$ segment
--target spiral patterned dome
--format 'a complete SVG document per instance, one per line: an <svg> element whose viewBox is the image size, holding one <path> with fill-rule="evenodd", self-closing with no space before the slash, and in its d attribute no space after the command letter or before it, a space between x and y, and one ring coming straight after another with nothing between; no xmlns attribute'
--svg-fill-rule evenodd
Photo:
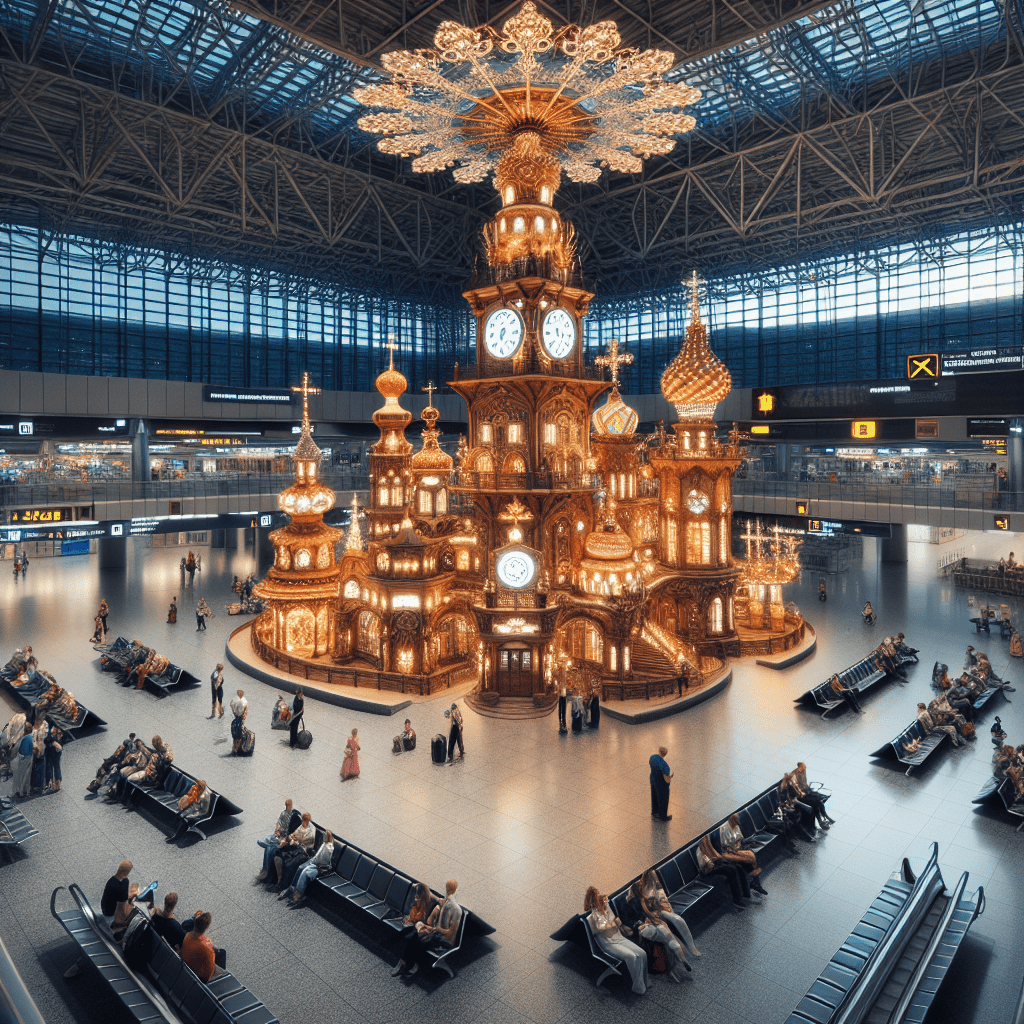
<svg viewBox="0 0 1024 1024"><path fill-rule="evenodd" d="M661 377L661 391L668 402L674 406L680 421L712 420L716 406L731 392L731 373L712 351L708 343L707 329L701 320L696 275L694 275L691 303L691 319L683 348L666 368Z"/></svg>
<svg viewBox="0 0 1024 1024"><path fill-rule="evenodd" d="M592 424L595 432L602 435L621 436L632 435L635 431L638 421L638 414L622 400L617 387L613 387L605 404L594 411L591 418Z"/></svg>

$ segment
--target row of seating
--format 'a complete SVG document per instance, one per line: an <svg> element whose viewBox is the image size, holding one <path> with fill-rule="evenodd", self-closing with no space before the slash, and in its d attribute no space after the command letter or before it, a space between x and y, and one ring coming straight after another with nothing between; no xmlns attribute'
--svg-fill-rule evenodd
<svg viewBox="0 0 1024 1024"><path fill-rule="evenodd" d="M984 889L969 895L966 890L967 872L948 893L938 866L937 842L923 871L916 878L906 858L787 1020L789 1024L898 1024L905 1021L923 1021L969 927L984 910Z"/></svg>
<svg viewBox="0 0 1024 1024"><path fill-rule="evenodd" d="M917 719L893 738L869 756L879 759L887 759L894 757L900 762L908 766L905 774L909 775L914 768L919 766L949 737L945 731L936 731L928 733ZM975 711L980 712L996 693L1002 693L1002 688L994 688L986 691L972 702ZM916 750L908 751L905 745L916 739L920 742Z"/></svg>
<svg viewBox="0 0 1024 1024"><path fill-rule="evenodd" d="M73 883L66 888L75 905L59 912L56 907L57 899L65 887L57 887L50 897L51 914L77 943L83 957L100 975L135 1020L147 1024L163 1021L172 1024L276 1024L278 1019L228 971L204 983L182 961L179 955L152 932L152 956L146 971L133 970L124 959L120 945L113 937L105 920L99 917L77 884Z"/></svg>
<svg viewBox="0 0 1024 1024"><path fill-rule="evenodd" d="M763 854L780 836L765 829L779 807L779 783L764 791L654 866L660 877L669 900L676 912L683 916L715 891L715 887L701 877L695 854L704 835L710 835L713 845L720 851L718 831L733 813L737 813L747 846L758 854L759 863L764 866ZM608 976L621 973L623 962L604 952L597 943L589 925L589 912L575 915L549 937L557 941L573 942L590 953L593 958L605 967L595 983L599 986ZM620 917L621 903L632 884L642 876L637 876L608 896L611 904ZM825 801L830 796L827 792L818 789Z"/></svg>
<svg viewBox="0 0 1024 1024"><path fill-rule="evenodd" d="M331 871L311 882L306 891L307 897L325 897L355 918L358 923L370 925L376 931L382 926L392 932L402 931L404 916L410 911L414 899L413 878L352 844L339 839L338 834L333 832L335 845ZM474 913L464 908L456 938L451 948L427 951L426 955L434 967L444 970L451 977L455 977L449 962L462 948L467 934L477 937L493 933L495 929ZM322 843L325 828L315 823L316 831L315 849ZM431 890L439 901L444 895Z"/></svg>
<svg viewBox="0 0 1024 1024"><path fill-rule="evenodd" d="M19 808L14 805L13 801L0 797L0 848L6 858L12 858L12 850L27 840L39 834L38 830L32 827Z"/></svg>
<svg viewBox="0 0 1024 1024"><path fill-rule="evenodd" d="M177 808L180 798L188 793L198 779L174 765L160 787L152 787L130 782L126 782L126 803L130 807L140 798L151 801L156 807L171 814L173 820L179 826L187 821L189 825L187 832L196 833L204 840L208 837L201 827L215 818L232 816L242 813L242 808L223 795L207 787L211 798L207 813L202 818L190 819Z"/></svg>
<svg viewBox="0 0 1024 1024"><path fill-rule="evenodd" d="M45 719L62 730L66 735L66 742L70 742L78 734L92 731L106 726L106 722L75 699L75 714L74 718L67 714L57 705L50 705L45 712ZM26 711L34 707L50 690L52 685L51 680L37 671L30 672L26 681L20 685L15 685L14 678L0 671L0 678Z"/></svg>
<svg viewBox="0 0 1024 1024"><path fill-rule="evenodd" d="M1013 816L1022 820L1016 831L1020 832L1024 827L1024 805L1021 801L1012 778L1007 777L1001 780L992 777L986 783L978 795L973 799L972 803L982 805L987 804L1002 807L1005 811Z"/></svg>
<svg viewBox="0 0 1024 1024"><path fill-rule="evenodd" d="M101 655L101 670L117 673L117 682L124 687L137 686L139 673L145 666L153 654L153 650L139 643L119 637L111 643L94 645L94 649ZM196 676L169 662L158 672L150 670L144 675L144 685L161 697L167 696L172 688L184 686L191 687L198 685L200 681Z"/></svg>
<svg viewBox="0 0 1024 1024"><path fill-rule="evenodd" d="M837 674L842 687L855 690L859 695L863 695L867 690L888 676L887 669L879 667L874 651L872 654ZM794 703L805 705L813 705L822 709L821 717L824 718L834 709L845 705L845 701L832 689L834 676L799 696ZM915 662L915 658L905 655L897 655L897 667Z"/></svg>

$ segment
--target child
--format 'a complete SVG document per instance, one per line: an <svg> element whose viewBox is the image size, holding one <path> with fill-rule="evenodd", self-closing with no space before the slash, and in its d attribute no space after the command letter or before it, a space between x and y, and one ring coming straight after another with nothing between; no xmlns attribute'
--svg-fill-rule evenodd
<svg viewBox="0 0 1024 1024"><path fill-rule="evenodd" d="M997 715L991 728L991 738L994 746L998 748L1002 745L1002 741L1006 738L1006 733L1002 730L1000 718Z"/></svg>

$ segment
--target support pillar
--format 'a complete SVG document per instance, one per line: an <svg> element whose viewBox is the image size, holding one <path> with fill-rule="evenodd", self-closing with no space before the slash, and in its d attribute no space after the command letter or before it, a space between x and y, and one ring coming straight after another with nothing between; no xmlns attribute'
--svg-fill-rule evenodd
<svg viewBox="0 0 1024 1024"><path fill-rule="evenodd" d="M140 419L135 422L135 429L132 438L132 480L147 482L151 480L151 469L148 442L148 429L144 420Z"/></svg>
<svg viewBox="0 0 1024 1024"><path fill-rule="evenodd" d="M101 537L98 544L99 562L99 569L124 569L127 565L127 538L121 537Z"/></svg>
<svg viewBox="0 0 1024 1024"><path fill-rule="evenodd" d="M779 479L787 479L790 467L790 445L785 443L777 443L775 447L776 472Z"/></svg>
<svg viewBox="0 0 1024 1024"><path fill-rule="evenodd" d="M1013 492L1024 492L1024 435L1015 431L1022 427L1023 420L1011 420L1011 428L1007 440L1007 463L1008 491Z"/></svg>
<svg viewBox="0 0 1024 1024"><path fill-rule="evenodd" d="M895 524L891 524L891 537L887 539L883 538L881 542L881 562L889 562L906 563L908 559L907 550L907 524Z"/></svg>
<svg viewBox="0 0 1024 1024"><path fill-rule="evenodd" d="M270 528L256 527L255 531L256 535L256 554L258 570L258 574L262 575L274 564L276 553L273 545L269 538Z"/></svg>
<svg viewBox="0 0 1024 1024"><path fill-rule="evenodd" d="M246 544L245 537L247 528L243 527L231 528L225 531L225 548L232 550L245 550Z"/></svg>

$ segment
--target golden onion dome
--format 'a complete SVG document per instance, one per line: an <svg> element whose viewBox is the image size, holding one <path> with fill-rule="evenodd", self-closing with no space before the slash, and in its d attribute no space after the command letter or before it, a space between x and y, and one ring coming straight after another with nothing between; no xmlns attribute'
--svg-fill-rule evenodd
<svg viewBox="0 0 1024 1024"><path fill-rule="evenodd" d="M279 509L292 516L322 515L334 507L336 498L333 490L319 483L297 483L278 494Z"/></svg>
<svg viewBox="0 0 1024 1024"><path fill-rule="evenodd" d="M586 559L598 561L620 561L631 559L634 553L634 544L612 515L608 515L596 531L589 533L584 544Z"/></svg>
<svg viewBox="0 0 1024 1024"><path fill-rule="evenodd" d="M397 398L407 390L408 386L407 378L391 364L388 369L384 371L376 378L375 387L385 398Z"/></svg>
<svg viewBox="0 0 1024 1024"><path fill-rule="evenodd" d="M443 451L439 446L437 439L436 432L428 432L424 434L433 433L433 436L425 436L421 449L412 456L411 465L414 470L433 471L447 473L452 471L454 463L452 457Z"/></svg>
<svg viewBox="0 0 1024 1024"><path fill-rule="evenodd" d="M668 402L674 406L680 421L712 420L716 406L731 392L731 373L712 351L708 343L707 328L701 321L696 276L694 275L691 302L691 319L683 348L666 368L661 377L661 391Z"/></svg>
<svg viewBox="0 0 1024 1024"><path fill-rule="evenodd" d="M638 421L638 414L622 400L617 387L613 387L605 404L594 411L591 418L594 431L601 435L620 436L626 436L634 434Z"/></svg>

